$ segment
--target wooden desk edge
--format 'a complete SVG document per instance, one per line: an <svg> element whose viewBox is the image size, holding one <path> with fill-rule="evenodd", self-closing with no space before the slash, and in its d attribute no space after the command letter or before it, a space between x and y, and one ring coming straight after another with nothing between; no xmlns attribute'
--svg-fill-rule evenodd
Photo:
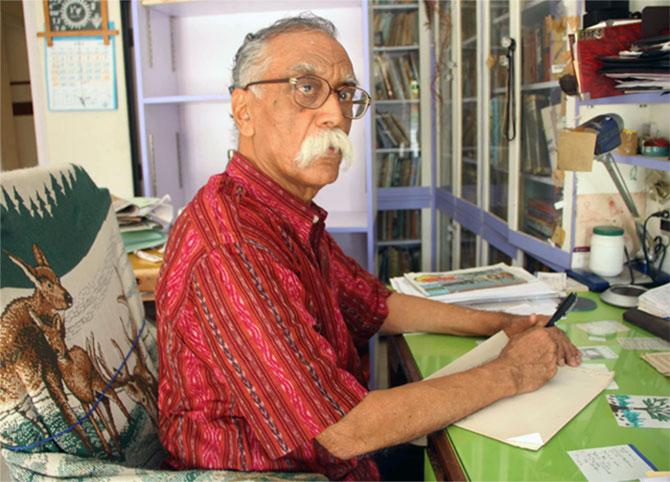
<svg viewBox="0 0 670 482"><path fill-rule="evenodd" d="M428 435L428 442L427 453L437 480L462 481L467 480L457 455L453 446L448 439L445 430L441 430ZM410 382L419 381L423 379L418 368L405 339L403 335L396 335L389 338L389 348L394 351L400 363L402 368Z"/></svg>

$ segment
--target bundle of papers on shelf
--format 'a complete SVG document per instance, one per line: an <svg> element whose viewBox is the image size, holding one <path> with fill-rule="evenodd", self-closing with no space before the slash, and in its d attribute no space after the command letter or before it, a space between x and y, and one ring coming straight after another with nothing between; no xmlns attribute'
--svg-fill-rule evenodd
<svg viewBox="0 0 670 482"><path fill-rule="evenodd" d="M499 310L521 314L538 313L552 315L560 293L547 283L538 279L522 268L509 266L503 263L495 265L447 272L421 273L407 273L401 277L395 277L390 280L393 288L400 293L428 298L443 302L453 303L486 309Z"/></svg>
<svg viewBox="0 0 670 482"><path fill-rule="evenodd" d="M670 283L648 290L639 297L638 304L638 309L661 318L670 318Z"/></svg>
<svg viewBox="0 0 670 482"><path fill-rule="evenodd" d="M616 88L622 90L626 93L657 91L670 91L670 34L641 40L632 43L630 49L621 51L615 56L603 56L598 58L604 66L598 72L616 80Z"/></svg>
<svg viewBox="0 0 670 482"><path fill-rule="evenodd" d="M149 197L135 197L128 199L124 199L113 196L112 203L117 219L126 251L133 252L138 250L152 248L163 245L167 238L167 232L174 215L169 194L161 198Z"/></svg>

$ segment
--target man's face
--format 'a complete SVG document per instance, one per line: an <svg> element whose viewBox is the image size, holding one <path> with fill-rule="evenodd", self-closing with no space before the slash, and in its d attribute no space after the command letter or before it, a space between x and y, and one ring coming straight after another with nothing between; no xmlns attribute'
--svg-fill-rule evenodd
<svg viewBox="0 0 670 482"><path fill-rule="evenodd" d="M305 167L298 167L295 160L305 139L325 129L339 128L348 135L351 125L351 119L344 118L335 92L330 95L319 109L307 109L295 103L293 96L293 86L288 83L258 85L260 96L250 100L250 108L253 121L253 152L260 167L288 190L305 199L311 199L321 187L333 182L337 179L342 156L339 150L331 149L315 159ZM274 79L313 74L327 80L334 89L354 80L353 69L350 59L339 42L320 32L307 31L279 35L269 41L266 48L272 59L268 67L259 80Z"/></svg>

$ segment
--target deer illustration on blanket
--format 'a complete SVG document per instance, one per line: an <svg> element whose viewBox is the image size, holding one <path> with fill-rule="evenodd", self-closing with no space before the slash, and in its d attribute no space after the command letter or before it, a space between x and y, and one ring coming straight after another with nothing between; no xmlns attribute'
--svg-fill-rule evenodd
<svg viewBox="0 0 670 482"><path fill-rule="evenodd" d="M66 327L62 314L73 306L74 301L38 245L32 244L35 266L8 252L4 252L21 270L34 286L32 295L12 299L0 317L0 420L15 413L30 421L45 438L54 438L54 443L62 450L55 435L32 405L32 400L45 395L51 398L65 421L69 425L87 450L93 450L92 434L86 432L80 422L83 417L77 415L68 402L65 387L78 400L99 441L99 445L110 458L122 452L119 434L112 413L110 401L114 402L127 419L131 416L116 391L124 389L134 401L138 401L137 376L131 376L126 366L114 380L114 370L109 368L103 357L99 346L95 350L93 334L85 349L79 346L66 344ZM134 349L137 360L136 371L145 366L141 344ZM154 421L154 404L149 401L142 404L150 417ZM118 343L112 339L112 343L123 360L124 353ZM137 336L137 328L134 323L131 329L133 336ZM129 343L134 341L126 334L124 325L123 329ZM12 440L2 440L4 444L12 445Z"/></svg>

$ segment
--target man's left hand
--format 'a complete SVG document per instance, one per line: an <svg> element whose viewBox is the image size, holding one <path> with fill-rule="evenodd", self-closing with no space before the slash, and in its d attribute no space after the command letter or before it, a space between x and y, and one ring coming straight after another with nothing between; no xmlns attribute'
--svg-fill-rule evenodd
<svg viewBox="0 0 670 482"><path fill-rule="evenodd" d="M548 327L547 330L557 346L558 364L560 366L567 364L571 366L578 366L581 362L581 353L578 349L569 339L562 330L555 327ZM532 328L539 327L544 327L551 317L548 316L534 314L529 316L511 315L507 316L503 322L503 329L509 338Z"/></svg>

